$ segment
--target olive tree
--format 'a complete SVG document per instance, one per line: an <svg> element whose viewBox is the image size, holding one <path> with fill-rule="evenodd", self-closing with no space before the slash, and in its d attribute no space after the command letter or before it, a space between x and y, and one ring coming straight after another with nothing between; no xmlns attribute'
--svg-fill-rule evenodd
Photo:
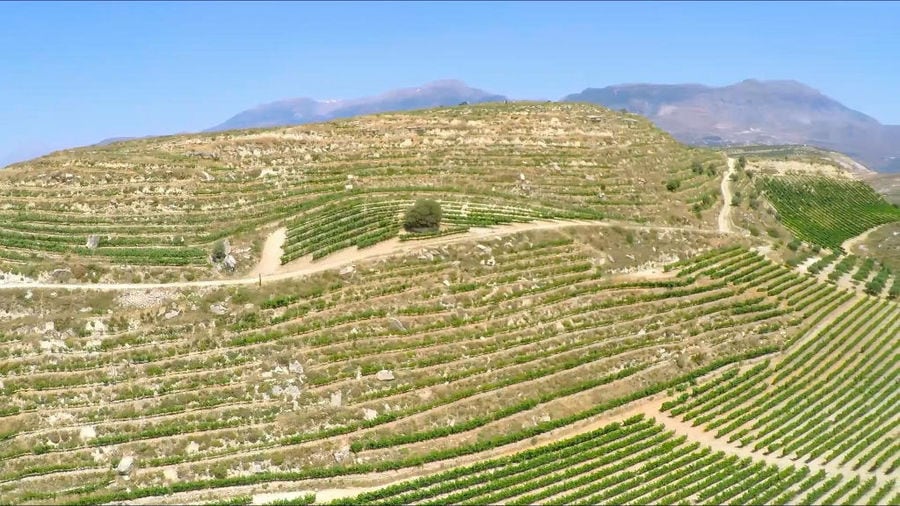
<svg viewBox="0 0 900 506"><path fill-rule="evenodd" d="M414 232L435 231L439 229L442 213L440 204L433 200L429 199L418 199L406 212L404 220L404 228L410 232Z"/></svg>

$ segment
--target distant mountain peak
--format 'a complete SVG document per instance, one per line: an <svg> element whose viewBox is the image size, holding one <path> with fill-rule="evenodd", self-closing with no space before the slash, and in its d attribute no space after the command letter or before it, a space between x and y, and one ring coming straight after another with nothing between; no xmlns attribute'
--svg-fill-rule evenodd
<svg viewBox="0 0 900 506"><path fill-rule="evenodd" d="M801 82L794 80L768 80L747 79L735 84L731 87L740 88L760 89L775 93L800 93L812 95L821 95L820 91L809 86Z"/></svg>
<svg viewBox="0 0 900 506"><path fill-rule="evenodd" d="M462 102L475 103L505 100L504 96L490 93L480 89L470 87L462 81L454 79L444 79L429 82L419 86L394 89L377 95L350 99L341 99L317 100L309 98L298 98L281 100L260 105L237 114L223 123L206 131L218 131L232 129L283 126L325 121L333 119L373 113L409 110L432 107L457 105Z"/></svg>
<svg viewBox="0 0 900 506"><path fill-rule="evenodd" d="M682 142L700 145L717 144L804 144L842 152L873 168L884 170L897 170L897 158L900 154L900 127L883 126L873 118L847 107L810 86L795 80L770 80L747 79L721 88L694 84L629 84L587 89L579 93L563 97L564 101L593 102L616 110L622 109L645 116Z"/></svg>
<svg viewBox="0 0 900 506"><path fill-rule="evenodd" d="M464 82L460 80L456 79L441 79L429 82L423 85L424 88L437 88L441 87L446 88L468 88L468 85Z"/></svg>

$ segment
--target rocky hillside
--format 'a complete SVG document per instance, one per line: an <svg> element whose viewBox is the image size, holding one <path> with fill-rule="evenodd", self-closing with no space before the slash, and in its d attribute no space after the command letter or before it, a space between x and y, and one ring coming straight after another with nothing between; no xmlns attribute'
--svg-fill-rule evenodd
<svg viewBox="0 0 900 506"><path fill-rule="evenodd" d="M0 270L34 276L49 272L84 280L187 280L213 276L210 253L217 241L228 239L237 253L237 274L253 265L265 227L279 223L288 228L284 262L310 255L315 259L350 246L364 247L398 235L403 208L424 195L442 202L450 232L474 226L558 218L609 218L633 222L696 226L713 222L718 196L717 177L724 169L725 155L682 145L644 119L585 104L519 103L458 106L405 113L388 113L332 122L267 130L235 131L150 138L57 152L0 172Z"/></svg>
<svg viewBox="0 0 900 506"><path fill-rule="evenodd" d="M563 100L595 103L617 110L622 109L645 116L683 142L704 145L755 144L805 144L842 152L878 171L900 171L900 125L883 125L873 118L849 108L816 90L796 81L768 81L746 80L736 84L722 87L711 87L695 84L673 85L631 84L586 89L582 92L566 96Z"/></svg>

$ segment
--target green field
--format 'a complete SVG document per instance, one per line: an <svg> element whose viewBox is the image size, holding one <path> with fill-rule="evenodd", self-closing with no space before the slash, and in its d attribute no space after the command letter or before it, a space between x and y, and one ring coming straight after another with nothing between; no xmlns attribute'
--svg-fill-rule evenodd
<svg viewBox="0 0 900 506"><path fill-rule="evenodd" d="M804 241L833 249L840 249L843 242L875 226L900 220L900 208L888 203L869 186L859 181L796 175L783 177L762 177L758 184L761 190L776 209L780 220L795 236Z"/></svg>

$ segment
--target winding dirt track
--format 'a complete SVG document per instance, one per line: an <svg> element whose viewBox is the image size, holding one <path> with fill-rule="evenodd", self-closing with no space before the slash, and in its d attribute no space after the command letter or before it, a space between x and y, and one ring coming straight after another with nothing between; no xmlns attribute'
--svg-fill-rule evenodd
<svg viewBox="0 0 900 506"><path fill-rule="evenodd" d="M855 246L860 244L864 242L869 236L873 232L878 229L882 227L890 224L891 223L886 223L881 225L868 229L859 235L853 237L843 242L841 246L842 250L848 254L852 253L851 249Z"/></svg>
<svg viewBox="0 0 900 506"><path fill-rule="evenodd" d="M435 246L475 239L485 239L529 231L558 229L585 225L607 227L617 226L624 229L686 232L712 234L720 234L720 231L689 227L648 226L631 223L606 220L602 221L576 220L550 220L505 225L489 228L472 228L466 233L428 239L405 241L394 238L364 249L348 248L313 262L310 255L279 266L279 262L286 233L284 229L278 229L266 240L260 262L251 272L250 277L243 278L162 283L64 283L16 282L0 284L0 290L19 289L52 289L109 291L213 287L247 285L298 278L363 261L381 258Z"/></svg>
<svg viewBox="0 0 900 506"><path fill-rule="evenodd" d="M718 217L718 230L723 233L734 233L735 231L732 222L731 215L732 205L731 207L732 197L729 183L731 175L734 173L735 164L735 160L729 157L727 160L727 169L723 176L721 184L721 191L723 199L723 205Z"/></svg>

